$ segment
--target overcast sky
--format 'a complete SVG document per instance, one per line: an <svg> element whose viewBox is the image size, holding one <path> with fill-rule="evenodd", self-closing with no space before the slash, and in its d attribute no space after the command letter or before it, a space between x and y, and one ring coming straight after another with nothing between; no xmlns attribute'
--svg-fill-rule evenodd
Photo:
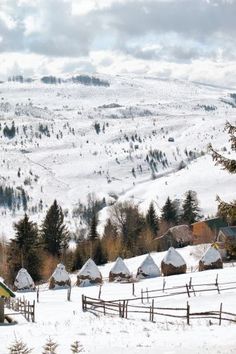
<svg viewBox="0 0 236 354"><path fill-rule="evenodd" d="M143 75L155 75L161 77L186 79L236 87L236 0L0 0L0 78L5 79L7 76L20 73L26 76L35 76L51 74L73 74L82 72L115 74L120 73L131 73Z"/></svg>

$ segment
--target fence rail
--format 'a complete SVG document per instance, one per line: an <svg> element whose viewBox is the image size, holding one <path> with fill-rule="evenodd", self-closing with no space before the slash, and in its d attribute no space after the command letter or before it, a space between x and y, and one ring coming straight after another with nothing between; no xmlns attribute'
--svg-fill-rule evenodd
<svg viewBox="0 0 236 354"><path fill-rule="evenodd" d="M35 322L35 301L34 301L31 303L25 299L19 298L9 298L5 300L5 304L6 308L7 308L17 312L13 314L16 315L22 314L25 317L27 321Z"/></svg>
<svg viewBox="0 0 236 354"><path fill-rule="evenodd" d="M136 305L130 305L129 300L124 300L107 301L99 299L89 297L82 295L82 307L83 311L90 311L100 313L104 315L118 316L127 319L129 314L138 314L147 315L150 321L154 322L154 318L157 322L158 317L163 317L179 319L186 320L187 324L190 325L190 320L197 319L207 319L218 320L218 324L221 325L222 321L227 321L236 323L236 314L230 313L222 310L223 307L221 302L220 309L216 311L191 312L189 303L187 301L186 307L179 308L161 307L156 307L154 303L154 298L150 306Z"/></svg>

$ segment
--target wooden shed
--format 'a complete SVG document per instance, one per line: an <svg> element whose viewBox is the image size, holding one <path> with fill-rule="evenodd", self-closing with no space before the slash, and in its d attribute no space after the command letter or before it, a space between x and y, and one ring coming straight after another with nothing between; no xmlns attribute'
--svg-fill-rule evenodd
<svg viewBox="0 0 236 354"><path fill-rule="evenodd" d="M220 229L227 226L227 224L223 219L216 217L218 218L214 218L196 222L191 225L192 229L193 237L193 244L212 243L214 243L217 239L218 234Z"/></svg>

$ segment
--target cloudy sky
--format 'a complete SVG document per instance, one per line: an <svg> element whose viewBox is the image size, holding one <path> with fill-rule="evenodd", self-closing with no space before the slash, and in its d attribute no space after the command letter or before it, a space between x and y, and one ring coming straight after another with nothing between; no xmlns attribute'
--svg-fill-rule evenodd
<svg viewBox="0 0 236 354"><path fill-rule="evenodd" d="M73 74L81 72L114 74L121 73L131 73L143 75L154 75L166 78L178 78L236 87L236 0L0 0L0 79L4 79L10 75L21 73L27 76L36 76L50 74L60 75Z"/></svg>

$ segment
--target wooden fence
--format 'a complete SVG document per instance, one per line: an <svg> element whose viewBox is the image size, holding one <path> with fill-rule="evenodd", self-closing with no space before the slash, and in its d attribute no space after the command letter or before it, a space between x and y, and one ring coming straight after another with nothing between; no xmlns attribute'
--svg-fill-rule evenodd
<svg viewBox="0 0 236 354"><path fill-rule="evenodd" d="M195 319L208 319L217 320L219 325L221 325L222 321L227 321L236 323L236 314L225 312L221 309L223 308L222 303L220 305L220 309L216 311L191 312L189 303L187 301L186 307L179 308L169 307L156 307L153 298L150 306L138 305L133 305L130 301L131 299L116 300L108 301L93 298L82 295L82 311L90 311L103 314L104 315L115 315L127 319L129 315L134 314L141 314L142 318L147 318L154 323L154 319L157 322L159 318L163 317L170 318L186 320L187 325L190 325L190 320Z"/></svg>
<svg viewBox="0 0 236 354"><path fill-rule="evenodd" d="M7 298L9 299L5 299L5 304L6 308L7 308L17 312L13 313L8 314L10 315L17 315L21 314L25 317L27 321L35 322L35 301L34 301L31 303L24 298Z"/></svg>
<svg viewBox="0 0 236 354"><path fill-rule="evenodd" d="M218 283L218 273L215 280L215 281L211 283L205 283L193 284L191 277L189 282L184 285L170 287L166 287L166 281L164 278L162 288L149 290L147 287L146 290L141 289L141 295L140 293L141 302L144 303L145 301L148 303L150 299L154 299L186 294L189 297L194 296L198 293L212 292L213 291L219 294L224 291L229 290L236 290L236 282L226 282Z"/></svg>

